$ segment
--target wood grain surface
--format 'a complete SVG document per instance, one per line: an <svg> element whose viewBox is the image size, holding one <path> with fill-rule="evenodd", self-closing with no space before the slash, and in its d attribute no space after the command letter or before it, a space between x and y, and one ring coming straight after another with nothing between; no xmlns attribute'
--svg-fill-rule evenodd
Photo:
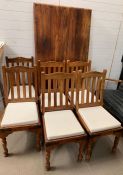
<svg viewBox="0 0 123 175"><path fill-rule="evenodd" d="M35 37L35 54L36 60L47 61L62 61L66 59L72 60L80 60L85 61L88 59L89 41L90 30L91 14L91 10L87 9L71 8L62 7L58 6L45 5L34 3L34 15Z"/></svg>

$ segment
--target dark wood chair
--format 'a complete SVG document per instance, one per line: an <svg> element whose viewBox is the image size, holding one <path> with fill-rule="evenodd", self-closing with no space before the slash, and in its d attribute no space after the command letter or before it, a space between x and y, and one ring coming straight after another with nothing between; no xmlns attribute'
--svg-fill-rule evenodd
<svg viewBox="0 0 123 175"><path fill-rule="evenodd" d="M72 73L58 73L46 74L42 73L41 79L41 83L42 87L41 86L42 94L42 114L44 133L45 146L46 158L46 169L49 170L50 168L50 154L52 149L62 144L64 144L70 142L74 142L79 144L79 152L78 159L82 161L82 157L83 145L86 138L86 134L84 130L81 126L74 113L72 112L73 108L73 99L74 93L73 95L74 89L75 79L75 75ZM69 90L71 93L71 101L68 100L68 94ZM71 80L71 88L69 88L69 83ZM51 86L51 81L53 84L53 86Z"/></svg>
<svg viewBox="0 0 123 175"><path fill-rule="evenodd" d="M22 57L8 58L7 56L5 57L6 61L6 66L8 67L19 66L32 67L34 66L34 58L33 57L29 58Z"/></svg>
<svg viewBox="0 0 123 175"><path fill-rule="evenodd" d="M0 137L2 140L4 151L4 156L8 156L8 151L7 146L6 137L10 134L17 131L22 131L24 130L34 132L36 133L36 146L37 150L40 150L41 129L41 125L38 108L37 105L38 98L37 93L37 72L36 67L31 68L25 67L11 67L9 68L4 66L2 67L3 73L4 93L6 106L1 123L0 130ZM22 88L20 88L20 76L22 76ZM14 89L16 85L16 95ZM34 86L34 91L32 91L32 86ZM11 92L11 96L9 96L9 92ZM27 91L28 88L28 93Z"/></svg>
<svg viewBox="0 0 123 175"><path fill-rule="evenodd" d="M76 108L76 112L82 125L89 135L87 148L86 159L90 161L92 147L93 143L95 143L98 138L105 135L115 135L115 139L112 151L115 152L117 147L122 130L121 123L117 120L107 111L102 107L103 103L103 93L105 80L106 72L105 70L102 72L95 72L79 73L77 77L77 83Z"/></svg>

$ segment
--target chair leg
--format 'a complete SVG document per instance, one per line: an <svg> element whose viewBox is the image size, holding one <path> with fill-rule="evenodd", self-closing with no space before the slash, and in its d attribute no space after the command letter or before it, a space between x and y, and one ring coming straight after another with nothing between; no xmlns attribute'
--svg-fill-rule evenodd
<svg viewBox="0 0 123 175"><path fill-rule="evenodd" d="M4 151L4 157L8 157L8 153L7 144L6 137L5 137L3 138L2 139L2 143Z"/></svg>
<svg viewBox="0 0 123 175"><path fill-rule="evenodd" d="M79 150L78 161L82 161L83 157L83 143L81 141L79 144Z"/></svg>
<svg viewBox="0 0 123 175"><path fill-rule="evenodd" d="M36 147L37 151L40 151L41 149L41 129L39 128L36 132Z"/></svg>
<svg viewBox="0 0 123 175"><path fill-rule="evenodd" d="M50 149L46 148L46 169L47 171L50 170Z"/></svg>
<svg viewBox="0 0 123 175"><path fill-rule="evenodd" d="M91 151L92 147L92 140L90 138L87 144L86 156L86 160L89 161L91 157L91 155L92 149Z"/></svg>
<svg viewBox="0 0 123 175"><path fill-rule="evenodd" d="M115 153L117 149L118 144L120 139L120 135L116 135L115 138L114 143L112 148L112 152Z"/></svg>

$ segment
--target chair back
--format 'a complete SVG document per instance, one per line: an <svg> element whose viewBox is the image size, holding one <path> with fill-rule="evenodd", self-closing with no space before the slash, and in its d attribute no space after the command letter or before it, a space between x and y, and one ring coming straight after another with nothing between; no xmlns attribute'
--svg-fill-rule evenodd
<svg viewBox="0 0 123 175"><path fill-rule="evenodd" d="M70 73L74 71L77 71L82 70L80 71L84 73L85 72L89 72L91 69L91 61L90 60L86 62L78 61L70 62L70 60L67 60L66 66L66 70L69 74Z"/></svg>
<svg viewBox="0 0 123 175"><path fill-rule="evenodd" d="M56 73L46 74L42 73L41 82L42 87L41 88L42 92L41 94L42 100L41 98L42 104L42 112L55 110L72 109L73 107L74 90L75 80L75 74L73 73L62 73L58 72L60 73ZM69 91L71 94L71 101L69 101ZM71 87L69 87L69 82L71 82Z"/></svg>
<svg viewBox="0 0 123 175"><path fill-rule="evenodd" d="M36 67L30 67L32 68L27 67L23 67L19 66L15 67L7 67L3 66L2 68L3 76L4 92L5 104L9 103L10 102L15 102L32 101L36 101L38 100L37 93L37 72Z"/></svg>
<svg viewBox="0 0 123 175"><path fill-rule="evenodd" d="M39 89L38 87L39 91L39 96L41 92L41 73L44 72L46 74L54 73L59 72L65 72L65 62L58 62L54 61L42 62L40 60L37 62L38 72L38 85Z"/></svg>
<svg viewBox="0 0 123 175"><path fill-rule="evenodd" d="M95 72L93 71L84 73L78 72L76 87L77 91L76 100L76 106L77 108L88 107L94 106L103 105L103 93L105 81L106 74L106 70L103 70L103 72Z"/></svg>
<svg viewBox="0 0 123 175"><path fill-rule="evenodd" d="M29 58L19 57L11 58L5 57L6 61L6 66L9 67L19 66L32 67L34 66L34 58L33 57Z"/></svg>

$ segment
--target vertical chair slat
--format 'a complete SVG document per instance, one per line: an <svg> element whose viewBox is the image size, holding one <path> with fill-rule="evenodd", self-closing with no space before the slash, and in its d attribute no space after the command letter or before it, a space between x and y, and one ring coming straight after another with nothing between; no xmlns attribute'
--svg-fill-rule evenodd
<svg viewBox="0 0 123 175"><path fill-rule="evenodd" d="M11 63L14 68L14 62Z"/></svg>
<svg viewBox="0 0 123 175"><path fill-rule="evenodd" d="M54 105L56 108L57 104L57 80L53 80L54 90Z"/></svg>
<svg viewBox="0 0 123 175"><path fill-rule="evenodd" d="M89 76L87 79L87 90L86 99L86 103L89 104L89 98L90 86L90 80L91 80Z"/></svg>
<svg viewBox="0 0 123 175"><path fill-rule="evenodd" d="M9 80L7 80L11 83L10 84L11 98L13 101L14 98L14 86L13 88L14 84L14 76L12 71L8 76Z"/></svg>
<svg viewBox="0 0 123 175"><path fill-rule="evenodd" d="M45 108L45 83L44 72L42 72L41 79L41 83L42 89L41 87L42 97L42 111L44 114Z"/></svg>
<svg viewBox="0 0 123 175"><path fill-rule="evenodd" d="M24 66L24 61L22 61L22 66Z"/></svg>
<svg viewBox="0 0 123 175"><path fill-rule="evenodd" d="M27 67L29 67L29 62L27 62Z"/></svg>
<svg viewBox="0 0 123 175"><path fill-rule="evenodd" d="M78 73L79 67L77 66L75 66L75 71L77 71Z"/></svg>
<svg viewBox="0 0 123 175"><path fill-rule="evenodd" d="M21 99L20 98L20 74L18 70L16 73L16 80L17 92L17 98Z"/></svg>
<svg viewBox="0 0 123 175"><path fill-rule="evenodd" d="M96 92L96 100L97 104L99 100L100 88L100 84L101 78L99 76L97 79Z"/></svg>
<svg viewBox="0 0 123 175"><path fill-rule="evenodd" d="M53 67L53 72L56 72L56 67Z"/></svg>
<svg viewBox="0 0 123 175"><path fill-rule="evenodd" d="M64 105L63 104L63 96L64 90L63 92L64 86L63 88L64 84L63 81L65 80L59 80L59 85L60 97L60 106Z"/></svg>
<svg viewBox="0 0 123 175"><path fill-rule="evenodd" d="M36 68L33 69L36 71L32 72L33 76L34 85L35 91L35 98L37 102L38 100L38 82L37 84L38 80L38 76L37 78L38 72L37 73Z"/></svg>
<svg viewBox="0 0 123 175"><path fill-rule="evenodd" d="M74 104L74 93L75 81L74 79L71 79L71 88L70 86L71 90L71 106L75 105ZM73 74L74 76L74 73Z"/></svg>
<svg viewBox="0 0 123 175"><path fill-rule="evenodd" d="M91 99L91 103L94 103L94 98L95 88L96 84L95 86L96 80L96 78L94 76L92 79L92 89L91 93L92 93Z"/></svg>
<svg viewBox="0 0 123 175"><path fill-rule="evenodd" d="M58 72L61 72L61 67L58 67Z"/></svg>
<svg viewBox="0 0 123 175"><path fill-rule="evenodd" d="M31 88L32 90L31 84L32 86L31 79L31 72L29 70L27 73L28 82L29 90L29 98L32 98L32 91Z"/></svg>
<svg viewBox="0 0 123 175"><path fill-rule="evenodd" d="M26 84L25 76L25 72L22 72L22 80L23 92L23 97L26 98L26 87L25 82Z"/></svg>
<svg viewBox="0 0 123 175"><path fill-rule="evenodd" d="M4 82L3 80L4 90L4 94L5 102L5 106L8 102L8 87L7 80L6 69L4 65L2 68L3 78Z"/></svg>
<svg viewBox="0 0 123 175"><path fill-rule="evenodd" d="M81 81L81 79L77 82L81 82L82 83L81 88L81 102L80 103L84 104L84 102L85 90L86 89L85 86L85 81L87 80L83 79ZM79 88L80 88L80 87L79 86ZM80 97L80 94L79 95Z"/></svg>
<svg viewBox="0 0 123 175"><path fill-rule="evenodd" d="M48 106L51 106L51 79L49 79L48 82ZM51 72L51 67L48 67L48 74L52 73Z"/></svg>
<svg viewBox="0 0 123 175"><path fill-rule="evenodd" d="M71 67L71 73L74 71L74 67Z"/></svg>
<svg viewBox="0 0 123 175"><path fill-rule="evenodd" d="M66 79L65 86L66 87L65 90L65 105L68 106L69 99L68 98L69 86L69 79ZM71 91L70 92L71 94Z"/></svg>
<svg viewBox="0 0 123 175"><path fill-rule="evenodd" d="M19 66L19 62L17 62L17 66Z"/></svg>
<svg viewBox="0 0 123 175"><path fill-rule="evenodd" d="M48 107L51 106L51 79L49 79L48 82Z"/></svg>

